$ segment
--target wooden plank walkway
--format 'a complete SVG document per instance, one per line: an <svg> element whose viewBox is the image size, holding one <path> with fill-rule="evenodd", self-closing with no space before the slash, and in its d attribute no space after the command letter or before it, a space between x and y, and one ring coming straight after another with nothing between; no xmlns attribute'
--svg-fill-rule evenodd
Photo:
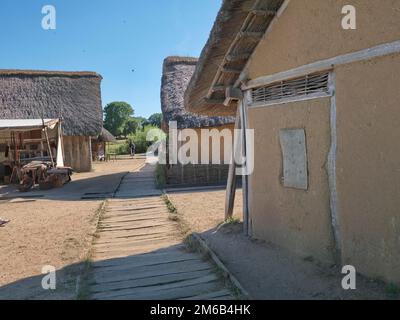
<svg viewBox="0 0 400 320"><path fill-rule="evenodd" d="M214 267L209 261L205 261L200 254L189 251L183 243L178 224L170 219L168 210L161 196L161 192L156 189L154 179L154 166L147 165L137 172L132 172L125 176L114 198L107 203L104 214L99 223L98 235L93 248L93 261L89 279L89 293L91 299L108 300L138 300L147 299L154 300L197 299L223 300L234 299L231 292L225 286L214 271Z"/></svg>

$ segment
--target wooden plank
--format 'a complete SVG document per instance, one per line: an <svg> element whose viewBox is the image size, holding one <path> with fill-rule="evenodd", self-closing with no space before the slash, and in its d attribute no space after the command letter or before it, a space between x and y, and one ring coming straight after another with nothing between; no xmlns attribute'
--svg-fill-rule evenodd
<svg viewBox="0 0 400 320"><path fill-rule="evenodd" d="M170 241L168 242L161 242L157 244L159 245L153 244L148 244L140 246L127 248L109 249L104 249L98 250L94 256L97 259L101 258L104 259L128 257L134 255L141 254L149 252L154 252L162 248L166 248L175 245L179 243L178 241Z"/></svg>
<svg viewBox="0 0 400 320"><path fill-rule="evenodd" d="M151 243L158 243L156 242L162 243L167 241L180 240L178 237L174 237L167 235L165 235L161 237L156 237L150 238L130 240L120 241L114 241L106 243L96 243L93 247L97 250L116 248L132 248L143 245Z"/></svg>
<svg viewBox="0 0 400 320"><path fill-rule="evenodd" d="M163 211L157 211L138 213L123 212L105 213L103 219L106 220L110 218L117 218L136 217L150 217L154 215L159 215L163 214L164 216L168 216L169 212L170 211L167 210Z"/></svg>
<svg viewBox="0 0 400 320"><path fill-rule="evenodd" d="M132 216L112 217L110 217L107 219L102 220L101 224L119 223L139 221L151 220L155 220L159 218L162 219L168 218L169 217L165 213L161 213L157 215L141 216L135 216L137 215Z"/></svg>
<svg viewBox="0 0 400 320"><path fill-rule="evenodd" d="M132 236L124 238L109 237L105 238L102 237L98 239L94 242L94 245L98 245L111 243L115 243L115 244L119 243L123 244L126 243L135 242L139 240L154 239L161 238L165 237L166 233L164 232L160 232L162 233L157 233L141 235L137 236ZM181 235L178 231L174 233L170 233L168 234L175 235Z"/></svg>
<svg viewBox="0 0 400 320"><path fill-rule="evenodd" d="M103 240L106 239L112 239L131 238L141 236L160 234L165 234L177 232L176 228L168 226L166 227L159 227L155 229L146 229L132 230L129 232L123 232L121 231L110 234L107 232L98 233Z"/></svg>
<svg viewBox="0 0 400 320"><path fill-rule="evenodd" d="M129 252L146 248L151 247L155 248L157 244L161 246L161 245L165 246L168 245L177 244L181 241L178 239L174 239L170 237L166 237L162 239L148 239L137 241L133 243L119 244L121 243L115 244L112 243L103 245L95 245L96 253L100 254L108 252L125 252L125 251Z"/></svg>
<svg viewBox="0 0 400 320"><path fill-rule="evenodd" d="M111 206L107 208L107 211L111 212L126 211L131 211L133 212L142 210L145 211L153 211L165 209L165 204L157 204L147 208L134 209L138 207L134 206Z"/></svg>
<svg viewBox="0 0 400 320"><path fill-rule="evenodd" d="M119 266L123 263L138 263L143 261L152 262L157 262L166 260L168 257L172 259L175 257L182 256L182 254L191 255L191 253L189 253L184 249L187 248L183 245L179 245L174 247L160 250L158 252L142 254L129 257L122 259L118 259L108 260L95 262L91 265L95 268L104 268L108 267Z"/></svg>
<svg viewBox="0 0 400 320"><path fill-rule="evenodd" d="M177 288L155 292L151 292L142 294L139 291L133 294L129 294L125 296L121 296L116 299L121 300L175 300L182 299L197 293L200 294L214 291L218 290L218 283L214 282L207 283L179 288Z"/></svg>
<svg viewBox="0 0 400 320"><path fill-rule="evenodd" d="M204 262L200 263L197 261L186 261L182 262L175 262L160 266L161 265L152 266L138 267L132 268L131 272L127 273L111 272L101 272L101 269L96 269L93 273L93 283L99 284L100 283L106 283L115 282L138 279L157 276L172 274L177 274L185 272L199 271L204 270L212 270L212 266L209 264Z"/></svg>
<svg viewBox="0 0 400 320"><path fill-rule="evenodd" d="M116 224L108 226L109 227L100 225L99 228L99 232L106 232L123 231L127 231L140 229L155 228L161 226L171 226L175 225L170 220L166 219L161 220L161 219L154 223L151 220L137 221L133 223L128 223L120 225Z"/></svg>
<svg viewBox="0 0 400 320"><path fill-rule="evenodd" d="M93 267L105 272L119 272L129 270L140 267L150 266L165 265L171 263L177 262L196 261L200 263L204 262L199 255L195 254L183 253L178 254L180 255L176 255L168 254L167 256L155 257L154 254L145 254L152 256L151 258L143 257L143 255L137 259L133 260L125 259L120 259L117 264L109 266L97 267Z"/></svg>
<svg viewBox="0 0 400 320"><path fill-rule="evenodd" d="M103 229L116 228L131 226L136 226L139 224L143 223L152 224L154 225L160 222L171 224L169 223L171 222L166 215L165 217L154 218L150 219L146 218L130 220L121 221L117 221L103 222L99 224L99 227Z"/></svg>
<svg viewBox="0 0 400 320"><path fill-rule="evenodd" d="M153 224L146 221L140 223L138 222L135 224L131 226L127 226L110 228L104 228L100 227L99 229L99 233L105 232L109 232L111 233L119 231L128 231L146 229L152 229L160 227L176 227L176 225L169 221L165 222L157 222L157 224Z"/></svg>
<svg viewBox="0 0 400 320"><path fill-rule="evenodd" d="M165 275L145 278L133 280L118 282L102 284L94 285L90 287L90 291L94 293L101 293L120 290L127 289L131 290L136 288L160 285L179 282L179 281L183 281L197 279L206 276L210 274L210 270L201 270L203 271L188 272L176 274ZM229 290L228 292L223 294L229 294Z"/></svg>
<svg viewBox="0 0 400 320"><path fill-rule="evenodd" d="M93 297L95 299L113 299L121 297L125 297L129 296L135 299L141 299L147 297L157 298L162 299L165 297L165 293L162 291L170 291L176 289L181 292L178 296L190 294L198 288L199 291L204 291L204 288L208 288L206 290L214 289L218 284L216 275L212 274L199 278L168 284L154 286L142 287L136 291L131 289L121 290L113 292L102 293L94 294ZM187 288L191 288L188 290L183 290ZM168 299L170 296L168 293Z"/></svg>

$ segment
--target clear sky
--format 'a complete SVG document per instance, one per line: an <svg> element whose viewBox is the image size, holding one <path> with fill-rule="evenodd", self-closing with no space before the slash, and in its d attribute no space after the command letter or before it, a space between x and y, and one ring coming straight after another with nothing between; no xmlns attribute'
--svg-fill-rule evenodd
<svg viewBox="0 0 400 320"><path fill-rule="evenodd" d="M156 0L150 1L126 0L0 0L0 37L1 41L0 62L0 69L25 69L83 71L95 71L103 76L102 89L103 106L112 101L126 101L134 107L135 115L147 117L153 113L160 112L160 85L163 59L169 55L181 55L198 56L206 41L221 4L221 0ZM41 12L43 5L52 5L56 7L57 21L56 30L42 30L41 21L44 16Z"/></svg>

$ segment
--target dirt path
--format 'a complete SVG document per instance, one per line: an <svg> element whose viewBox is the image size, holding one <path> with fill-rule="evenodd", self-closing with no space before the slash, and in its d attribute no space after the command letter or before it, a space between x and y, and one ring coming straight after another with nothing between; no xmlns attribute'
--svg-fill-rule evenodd
<svg viewBox="0 0 400 320"><path fill-rule="evenodd" d="M98 235L93 248L93 261L88 278L88 299L133 299L137 300L146 299L233 299L231 293L220 280L211 263L204 260L200 254L189 252L183 243L178 224L169 218L169 212L159 190L155 189L154 174L154 167L148 165L139 171L130 173L123 179L114 199L109 201L99 224Z"/></svg>

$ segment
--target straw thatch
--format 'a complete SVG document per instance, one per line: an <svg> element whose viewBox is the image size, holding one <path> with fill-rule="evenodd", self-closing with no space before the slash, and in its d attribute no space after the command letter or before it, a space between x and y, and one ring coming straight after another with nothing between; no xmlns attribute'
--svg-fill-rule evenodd
<svg viewBox="0 0 400 320"><path fill-rule="evenodd" d="M212 115L232 115L236 113L237 103L233 102L228 106L224 106L226 88L232 86L240 86L240 75L258 44L284 0L224 0L213 27L206 45L201 54L196 70L185 94L185 107L188 111Z"/></svg>
<svg viewBox="0 0 400 320"><path fill-rule="evenodd" d="M176 121L179 129L188 128L194 128L211 127L234 123L235 119L232 117L213 117L201 116L187 112L184 108L184 93L195 69L197 59L188 57L169 57L164 60L161 93L161 104L163 116L164 128L171 121Z"/></svg>
<svg viewBox="0 0 400 320"><path fill-rule="evenodd" d="M116 142L117 140L108 130L103 127L101 131L101 134L97 137L97 141L100 142Z"/></svg>
<svg viewBox="0 0 400 320"><path fill-rule="evenodd" d="M65 135L72 136L98 136L101 131L103 119L102 113L100 83L102 79L101 75L91 72L71 72L49 71L14 70L0 70L0 119L35 119L43 117L46 118L63 118L63 130Z"/></svg>

